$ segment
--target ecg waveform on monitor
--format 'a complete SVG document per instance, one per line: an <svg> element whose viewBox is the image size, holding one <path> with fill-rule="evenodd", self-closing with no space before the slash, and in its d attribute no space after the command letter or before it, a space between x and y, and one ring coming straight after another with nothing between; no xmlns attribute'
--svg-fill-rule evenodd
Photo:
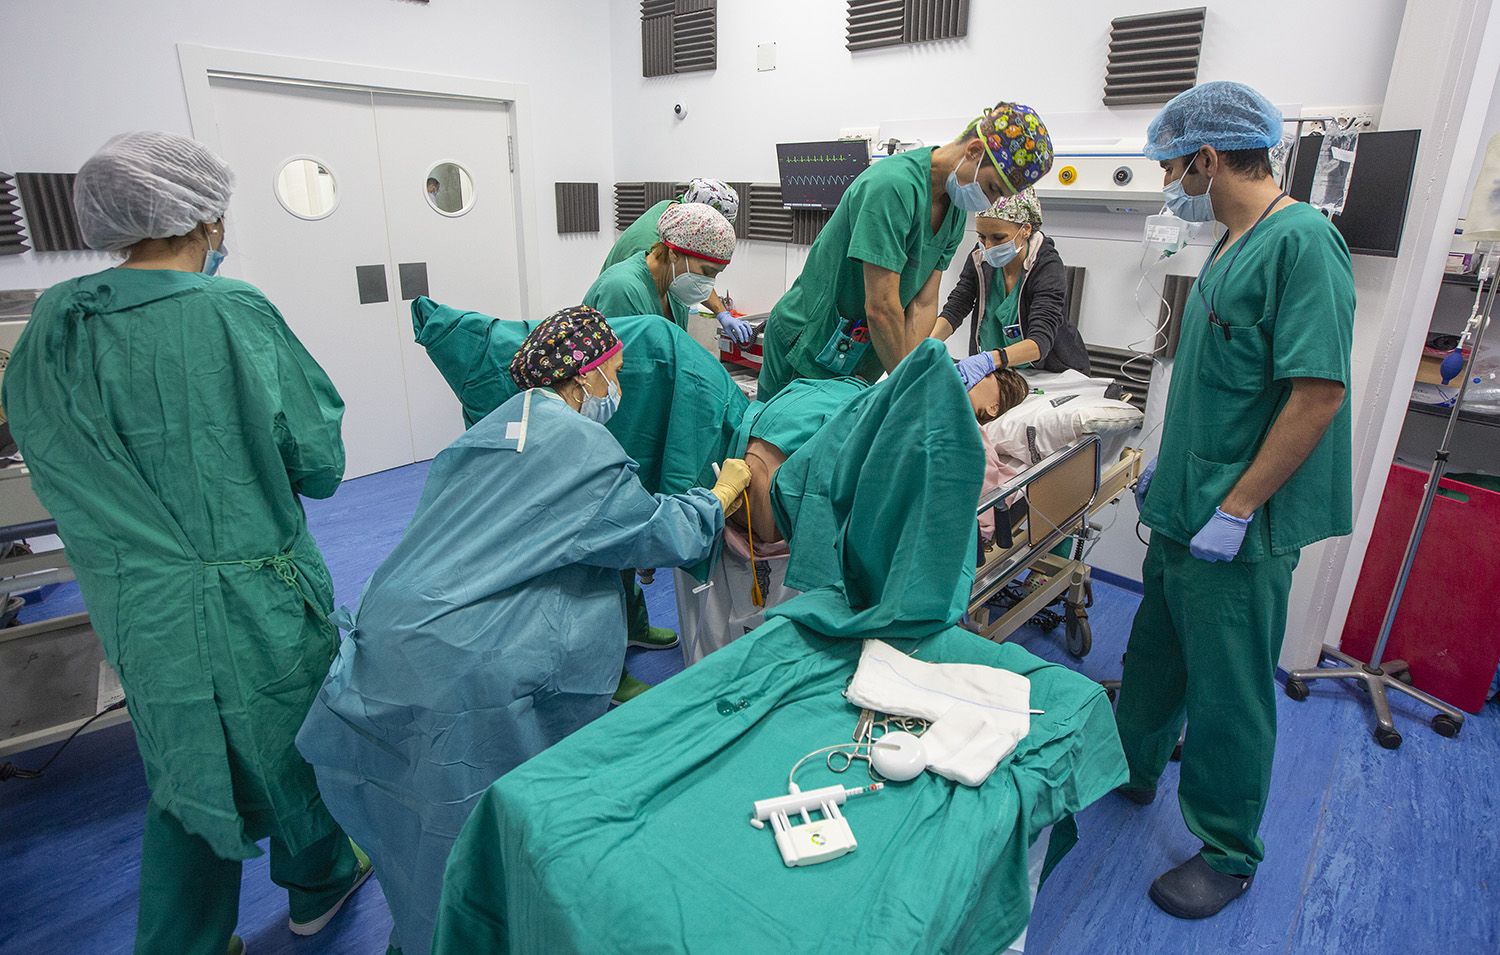
<svg viewBox="0 0 1500 955"><path fill-rule="evenodd" d="M857 174L846 174L844 175L791 175L784 178L783 184L807 186L826 186L847 185L857 179Z"/></svg>
<svg viewBox="0 0 1500 955"><path fill-rule="evenodd" d="M859 162L858 157L847 155L793 155L780 157L783 163L842 163Z"/></svg>

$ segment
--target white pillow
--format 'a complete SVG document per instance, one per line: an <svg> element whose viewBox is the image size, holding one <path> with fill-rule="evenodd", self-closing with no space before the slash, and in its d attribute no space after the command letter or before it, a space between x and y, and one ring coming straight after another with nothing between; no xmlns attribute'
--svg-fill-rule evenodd
<svg viewBox="0 0 1500 955"><path fill-rule="evenodd" d="M1025 463L1033 464L1071 444L1086 434L1098 434L1105 437L1129 431L1143 423L1144 414L1129 403L1087 393L1029 395L1021 404L984 427L987 438L999 453Z"/></svg>

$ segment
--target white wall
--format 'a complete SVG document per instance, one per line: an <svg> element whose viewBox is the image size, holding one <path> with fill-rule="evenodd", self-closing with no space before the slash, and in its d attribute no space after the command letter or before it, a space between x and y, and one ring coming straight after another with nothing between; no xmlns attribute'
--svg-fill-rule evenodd
<svg viewBox="0 0 1500 955"><path fill-rule="evenodd" d="M137 128L192 133L175 44L186 43L528 84L532 92L536 201L543 307L549 309L577 303L612 241L613 235L557 236L553 181L598 181L605 197L614 178L609 92L609 0L548 0L544 5L507 0L442 0L426 5L394 0L261 0L255 3L223 4L187 0L36 2L3 0L7 63L5 94L0 97L0 171L72 172L112 134ZM113 257L90 253L28 254L0 257L0 288L39 287L112 264Z"/></svg>
<svg viewBox="0 0 1500 955"><path fill-rule="evenodd" d="M916 136L933 145L955 134L985 106L1003 97L1027 102L1047 119L1055 141L1076 146L1095 139L1141 138L1155 109L1105 109L1101 102L1110 21L1115 15L1181 8L1181 0L1140 0L1127 11L1107 0L1083 0L1061 7L990 2L971 4L970 34L965 39L851 54L844 46L846 5L832 0L720 0L718 68L715 72L649 79L640 76L640 25L636 4L613 4L613 111L619 180L679 180L701 175L733 180L776 182L774 143L833 138L841 127L880 125L882 135ZM1237 79L1255 85L1277 104L1318 108L1377 106L1383 101L1403 10L1402 0L1257 0L1209 0L1200 79ZM1134 302L1139 277L1139 216L1049 212L1047 226L1067 263L1087 266L1081 327L1087 341L1123 347L1149 336L1162 272L1195 273L1205 251L1195 247L1156 271L1140 295L1146 319ZM745 311L767 311L800 270L804 248L746 242L721 281ZM1097 566L1136 579L1144 552L1134 533L1136 510L1128 498L1091 558ZM779 66L772 73L755 71L756 45L775 41ZM688 119L678 121L671 113L676 101L690 105ZM1382 273L1359 266L1362 290ZM956 349L965 341L962 330L950 341ZM944 286L944 295L956 276L956 264Z"/></svg>

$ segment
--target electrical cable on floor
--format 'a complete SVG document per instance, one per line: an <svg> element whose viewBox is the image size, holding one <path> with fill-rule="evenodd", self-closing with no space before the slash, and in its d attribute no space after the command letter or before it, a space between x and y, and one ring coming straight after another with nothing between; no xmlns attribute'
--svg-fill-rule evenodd
<svg viewBox="0 0 1500 955"><path fill-rule="evenodd" d="M39 778L78 735L88 726L96 720L108 713L126 706L125 700L122 699L100 711L79 725L46 761L42 766L34 770L21 767L9 762L0 764L0 783L14 779L32 779Z"/></svg>

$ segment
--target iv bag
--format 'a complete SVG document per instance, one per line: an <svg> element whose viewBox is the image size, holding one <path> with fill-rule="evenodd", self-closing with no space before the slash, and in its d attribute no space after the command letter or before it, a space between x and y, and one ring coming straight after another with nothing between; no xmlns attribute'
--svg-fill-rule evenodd
<svg viewBox="0 0 1500 955"><path fill-rule="evenodd" d="M1353 131L1330 131L1323 137L1317 160L1308 203L1329 216L1342 215L1356 158L1358 133Z"/></svg>
<svg viewBox="0 0 1500 955"><path fill-rule="evenodd" d="M1164 211L1147 217L1143 237L1144 248L1148 254L1154 253L1158 259L1174 255L1187 246L1190 235L1190 223L1168 212Z"/></svg>

